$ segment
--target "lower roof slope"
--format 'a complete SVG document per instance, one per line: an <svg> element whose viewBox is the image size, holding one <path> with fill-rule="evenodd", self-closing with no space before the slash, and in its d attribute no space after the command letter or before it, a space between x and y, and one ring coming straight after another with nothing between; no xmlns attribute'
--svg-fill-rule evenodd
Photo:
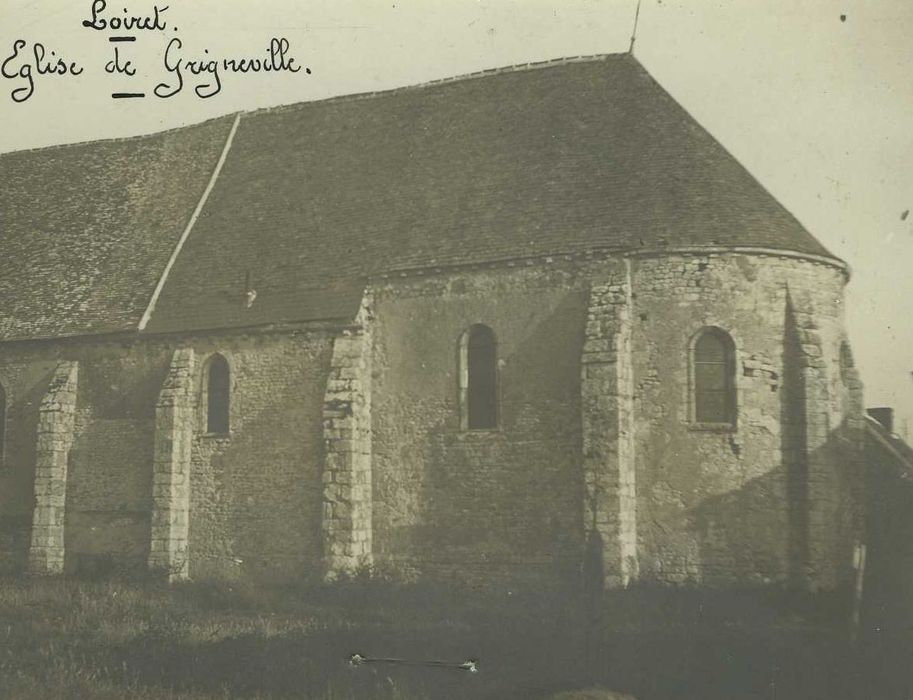
<svg viewBox="0 0 913 700"><path fill-rule="evenodd" d="M515 69L364 96L333 99L243 115L220 175L165 284L147 330L162 332L353 316L366 278L393 269L442 266L590 250L703 246L751 246L833 257L719 144L688 115L629 54L621 54ZM70 193L62 200L36 201L28 185L0 199L0 232L28 221L46 244L14 245L8 266L15 273L29 263L42 280L17 287L0 279L0 299L13 292L12 307L0 301L0 337L31 328L85 333L135 323L213 168L229 127L224 120L146 139L81 146L82 157L102 170L93 180L67 181L86 166L43 167L41 174ZM0 181L33 174L53 151L7 155L0 159ZM195 148L197 157L166 161L170 150ZM56 293L43 288L59 276L74 282ZM85 262L72 253L85 239L92 254ZM31 209L55 206L58 216L46 220ZM248 282L258 295L250 309L245 303ZM30 296L36 289L48 303L36 304Z"/></svg>
<svg viewBox="0 0 913 700"><path fill-rule="evenodd" d="M231 123L227 118L188 128L134 139L88 143L0 155L0 341L109 332L136 328L170 255L206 185Z"/></svg>

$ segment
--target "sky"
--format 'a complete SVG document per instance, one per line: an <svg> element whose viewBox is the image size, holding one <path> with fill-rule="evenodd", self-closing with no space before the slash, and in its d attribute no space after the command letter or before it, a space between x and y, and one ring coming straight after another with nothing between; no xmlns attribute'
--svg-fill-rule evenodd
<svg viewBox="0 0 913 700"><path fill-rule="evenodd" d="M0 152L158 131L233 112L407 85L489 68L569 56L627 51L634 23L637 0L159 0L161 30L115 31L82 26L92 20L93 0L0 0ZM913 1L904 0L641 0L634 54L647 70L831 251L849 263L853 274L847 293L847 318L856 362L866 386L866 405L896 407L898 432L913 435L913 145ZM198 84L212 84L212 74L190 75L187 61L266 56L272 39L289 41L286 54L300 70L220 75L221 90L204 100L193 91ZM95 21L154 16L154 1L109 0ZM22 68L35 62L35 42L44 46L43 75L32 67L33 91L23 102L12 100L29 92ZM120 66L131 60L132 76L105 72L117 49ZM66 74L46 73L51 52L66 64ZM170 98L154 95L174 89L179 58L184 87ZM144 98L112 99L113 92L144 92ZM133 42L109 42L111 36L136 36Z"/></svg>

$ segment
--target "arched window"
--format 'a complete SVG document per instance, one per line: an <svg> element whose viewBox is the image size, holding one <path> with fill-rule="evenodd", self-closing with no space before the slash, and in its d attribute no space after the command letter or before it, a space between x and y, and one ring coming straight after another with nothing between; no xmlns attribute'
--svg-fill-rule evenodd
<svg viewBox="0 0 913 700"><path fill-rule="evenodd" d="M461 422L463 429L491 429L497 427L498 419L498 409L497 352L495 336L491 328L479 323L470 327L462 336L460 347L461 363L460 372L461 406L462 411Z"/></svg>
<svg viewBox="0 0 913 700"><path fill-rule="evenodd" d="M2 460L5 454L6 432L7 399L5 390L2 384L0 384L0 460Z"/></svg>
<svg viewBox="0 0 913 700"><path fill-rule="evenodd" d="M216 354L208 359L205 379L206 395L206 402L207 432L214 434L227 434L229 430L230 384L230 375L228 362L222 355Z"/></svg>
<svg viewBox="0 0 913 700"><path fill-rule="evenodd" d="M734 345L729 335L723 331L715 328L707 328L698 335L693 346L693 360L692 364L694 421L699 423L735 425L736 417L735 372L735 358Z"/></svg>

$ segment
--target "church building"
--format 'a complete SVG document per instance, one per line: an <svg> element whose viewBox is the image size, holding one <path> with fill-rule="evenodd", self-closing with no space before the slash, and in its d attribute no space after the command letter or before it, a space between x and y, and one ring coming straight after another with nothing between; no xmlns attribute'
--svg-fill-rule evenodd
<svg viewBox="0 0 913 700"><path fill-rule="evenodd" d="M0 154L0 569L31 574L153 572L175 579L244 578L265 582L324 580L365 573L401 580L486 582L571 580L596 571L607 588L639 580L715 586L769 584L828 591L853 581L853 551L863 538L863 394L843 322L848 266L829 252L628 54L571 58L492 70L403 88L249 112L151 135Z"/></svg>

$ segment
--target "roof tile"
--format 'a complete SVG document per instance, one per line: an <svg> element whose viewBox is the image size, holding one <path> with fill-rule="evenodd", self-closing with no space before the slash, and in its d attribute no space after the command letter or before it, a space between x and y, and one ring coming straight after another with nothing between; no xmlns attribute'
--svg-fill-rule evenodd
<svg viewBox="0 0 913 700"><path fill-rule="evenodd" d="M732 156L703 129L627 54L555 62L373 94L319 101L244 115L219 177L166 282L147 330L162 332L353 316L366 278L394 269L486 262L506 258L643 247L684 246L757 246L832 257ZM0 339L98 332L135 327L219 156L231 123L225 119L149 137L0 155ZM247 280L258 295L249 309L246 303Z"/></svg>

